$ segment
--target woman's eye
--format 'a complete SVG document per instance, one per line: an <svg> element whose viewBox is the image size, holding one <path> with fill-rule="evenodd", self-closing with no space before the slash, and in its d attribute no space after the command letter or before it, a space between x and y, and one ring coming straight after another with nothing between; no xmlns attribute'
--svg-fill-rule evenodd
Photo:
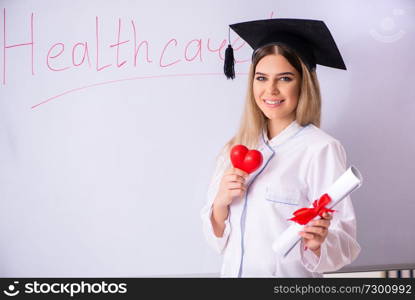
<svg viewBox="0 0 415 300"><path fill-rule="evenodd" d="M286 77L281 77L280 80L288 82L293 80L292 79L292 78L285 76Z"/></svg>
<svg viewBox="0 0 415 300"><path fill-rule="evenodd" d="M266 80L267 79L263 76L259 76L255 78L257 79L255 80L262 81Z"/></svg>

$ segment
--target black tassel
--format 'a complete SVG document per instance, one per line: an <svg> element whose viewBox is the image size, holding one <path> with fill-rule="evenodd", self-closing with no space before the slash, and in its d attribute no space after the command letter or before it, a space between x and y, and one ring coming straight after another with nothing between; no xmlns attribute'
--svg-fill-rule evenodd
<svg viewBox="0 0 415 300"><path fill-rule="evenodd" d="M235 77L234 62L235 64L233 49L231 45L232 44L229 44L225 52L224 69L224 74L226 75L227 79L234 79Z"/></svg>

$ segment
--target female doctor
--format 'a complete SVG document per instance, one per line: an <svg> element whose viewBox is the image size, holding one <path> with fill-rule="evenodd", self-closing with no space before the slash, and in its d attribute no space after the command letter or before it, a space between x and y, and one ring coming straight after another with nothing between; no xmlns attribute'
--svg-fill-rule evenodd
<svg viewBox="0 0 415 300"><path fill-rule="evenodd" d="M321 219L312 221L300 232L301 241L284 259L273 252L272 245L292 221L287 221L297 209L310 206L346 169L346 154L340 142L319 128L321 105L319 86L315 70L316 63L345 70L344 62L330 33L323 21L293 19L271 19L234 24L229 26L254 49L248 80L248 90L244 110L239 129L234 137L226 144L218 157L216 167L208 192L207 202L201 213L205 235L209 244L223 256L221 277L322 277L322 273L335 271L352 262L359 255L360 247L356 239L356 224L354 211L350 198L346 198L337 205L334 213L325 213ZM263 165L251 175L231 166L229 156L230 149L237 144L242 144L251 149L258 149L263 154ZM230 78L234 78L233 67L226 64L233 63L233 55L230 62L225 60L225 73Z"/></svg>

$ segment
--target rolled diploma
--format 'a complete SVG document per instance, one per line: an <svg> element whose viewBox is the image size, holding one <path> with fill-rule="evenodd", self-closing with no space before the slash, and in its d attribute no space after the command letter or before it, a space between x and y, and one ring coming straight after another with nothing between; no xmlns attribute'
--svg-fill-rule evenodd
<svg viewBox="0 0 415 300"><path fill-rule="evenodd" d="M332 201L325 207L332 208L345 198L352 192L361 186L363 178L357 168L351 166L348 170L335 181L322 195L327 193L330 197ZM299 233L303 228L305 226L294 222L282 233L278 239L273 242L272 248L274 252L285 257L295 246L301 239ZM316 216L313 220L321 218L320 216Z"/></svg>

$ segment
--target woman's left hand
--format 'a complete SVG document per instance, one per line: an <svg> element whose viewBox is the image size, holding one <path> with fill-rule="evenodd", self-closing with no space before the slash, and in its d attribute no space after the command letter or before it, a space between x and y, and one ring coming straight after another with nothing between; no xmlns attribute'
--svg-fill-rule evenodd
<svg viewBox="0 0 415 300"><path fill-rule="evenodd" d="M321 245L326 239L328 233L328 229L330 225L330 220L332 219L332 215L326 212L323 215L322 219L310 221L299 234L303 239L303 244L307 250L307 248L311 250L318 256L320 256L320 249Z"/></svg>

